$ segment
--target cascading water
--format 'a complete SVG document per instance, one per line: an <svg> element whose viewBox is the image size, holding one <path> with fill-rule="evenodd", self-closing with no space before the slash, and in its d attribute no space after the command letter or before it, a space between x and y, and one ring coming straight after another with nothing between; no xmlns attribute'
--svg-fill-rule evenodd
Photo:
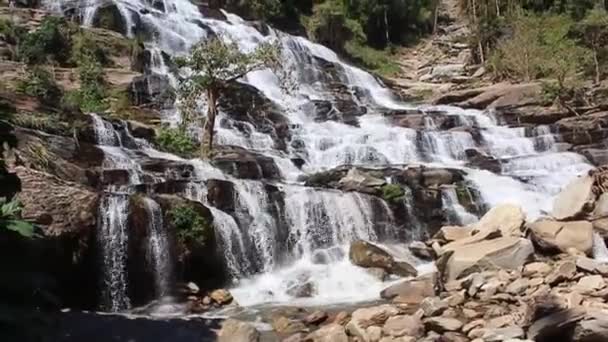
<svg viewBox="0 0 608 342"><path fill-rule="evenodd" d="M448 218L451 221L450 224L457 225L466 225L474 223L478 221L478 218L474 215L470 213L460 204L458 199L458 195L455 188L442 188L442 199L444 207L449 213Z"/></svg>
<svg viewBox="0 0 608 342"><path fill-rule="evenodd" d="M292 67L300 87L287 93L281 87L276 76L269 70L260 70L248 74L242 81L254 87L281 109L290 127L291 141L286 151L278 151L272 138L265 132L258 132L251 123L242 123L251 134L246 135L229 125L217 129L218 143L240 146L263 154L274 160L283 179L276 185L282 193L285 208L283 217L271 211L270 201L261 182L232 179L207 163L192 159L196 181L189 184L185 195L210 207L219 242L232 277L240 280L234 294L241 305L292 301L297 284L309 284L313 302L322 303L374 299L384 284L363 270L350 264L346 255L348 244L355 239L388 241L399 240L404 236L393 223L390 210L385 202L373 196L308 188L293 184L301 174L318 172L342 165L386 166L415 163L464 169L466 180L477 187L483 201L489 206L508 202L522 205L531 219L549 210L554 195L576 175L591 168L583 156L557 151L555 138L548 127L542 126L530 132L526 129L501 126L492 113L442 106L417 108L424 113L436 113L457 118L459 129L441 131L430 117L425 118L426 125L421 130L391 125L388 112L414 108L395 99L389 90L370 74L342 62L334 52L318 44L274 30L265 35L237 16L225 12L226 21L205 18L194 4L187 0L161 1L162 6L153 7L146 0L114 0L127 24L127 33L134 33L132 23L138 23L138 28L154 33L145 46L152 54L151 72L167 76L174 87L178 81L163 59L163 52L169 55L184 54L192 46L212 32L221 39L235 42L244 51L250 51L261 42L278 39L282 43L284 64ZM334 121L318 122L310 109L312 100L334 101L327 72L322 68L322 63L333 63L339 80L352 92L354 104L367 107L367 114L358 117L356 126ZM107 156L103 167L129 170L131 184L141 183L141 169L129 153L120 147L120 138L108 123L94 117L99 142ZM208 205L205 180L224 179L233 183L238 212L233 215ZM474 148L500 160L502 174L466 167L468 149ZM460 205L452 188L443 192L443 203L463 224L476 219ZM90 7L84 6L80 13L85 24L92 23L99 0L93 0ZM163 111L163 120L176 125L181 118L178 110ZM47 0L56 9L69 9L71 1ZM295 156L305 161L302 170L295 168L291 160ZM177 158L148 149L147 154L166 159ZM287 232L277 232L279 219L285 219ZM221 112L218 119L231 123L230 113ZM412 198L405 195L405 207L412 211ZM106 218L112 215L108 206L101 209ZM425 235L418 231L405 235L416 237ZM413 223L419 230L425 222ZM195 133L201 127L190 127ZM264 272L251 278L253 272Z"/></svg>
<svg viewBox="0 0 608 342"><path fill-rule="evenodd" d="M148 245L148 251L151 263L153 268L156 286L156 296L161 297L169 295L171 283L173 275L173 261L171 254L168 235L164 225L162 209L158 203L152 199L147 197L142 200L148 216L148 228L149 232Z"/></svg>

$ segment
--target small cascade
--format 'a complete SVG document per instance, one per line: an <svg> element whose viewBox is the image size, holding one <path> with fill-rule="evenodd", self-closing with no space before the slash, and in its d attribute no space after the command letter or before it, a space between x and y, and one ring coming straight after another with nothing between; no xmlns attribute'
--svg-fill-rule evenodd
<svg viewBox="0 0 608 342"><path fill-rule="evenodd" d="M477 222L478 220L477 216L470 213L461 205L458 199L458 195L454 187L443 187L442 190L442 200L443 206L448 213L449 223L453 225L460 225L465 226Z"/></svg>
<svg viewBox="0 0 608 342"><path fill-rule="evenodd" d="M101 201L99 209L99 216L101 219L97 235L97 240L100 247L101 245L103 279L102 280L102 307L109 311L115 312L124 310L129 308L130 302L127 292L127 284L126 265L128 242L127 220L129 211L129 199L127 194L107 194Z"/></svg>
<svg viewBox="0 0 608 342"><path fill-rule="evenodd" d="M171 284L173 277L173 261L170 250L170 246L168 234L164 226L163 213L159 204L151 198L145 197L143 201L148 217L148 228L149 232L148 245L148 251L150 260L153 268L156 286L156 293L159 298L170 294Z"/></svg>
<svg viewBox="0 0 608 342"><path fill-rule="evenodd" d="M599 233L595 232L594 231L593 240L593 257L596 261L603 262L608 262L608 248L606 245L605 241Z"/></svg>
<svg viewBox="0 0 608 342"><path fill-rule="evenodd" d="M408 221L408 231L407 241L424 241L427 237L426 225L417 218L416 213L414 207L413 199L411 190L407 187L405 193L402 197L403 205L406 211L405 215Z"/></svg>

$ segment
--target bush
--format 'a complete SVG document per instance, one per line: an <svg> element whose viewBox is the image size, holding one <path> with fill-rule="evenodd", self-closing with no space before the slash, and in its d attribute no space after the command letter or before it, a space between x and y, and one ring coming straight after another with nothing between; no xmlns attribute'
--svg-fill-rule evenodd
<svg viewBox="0 0 608 342"><path fill-rule="evenodd" d="M106 110L109 105L106 96L107 91L102 66L97 60L90 56L85 56L79 62L78 70L80 85L80 89L66 93L62 101L64 106L72 108L79 108L84 112L101 112Z"/></svg>
<svg viewBox="0 0 608 342"><path fill-rule="evenodd" d="M203 246L209 238L209 234L213 231L208 221L190 205L181 205L173 208L169 212L171 222L176 231L177 237L180 243L185 244L195 243Z"/></svg>
<svg viewBox="0 0 608 342"><path fill-rule="evenodd" d="M400 70L399 66L394 61L395 59L392 55L389 49L383 50L378 50L365 45L354 40L352 40L346 43L346 53L356 62L362 65L366 68L383 76L391 76L397 74Z"/></svg>
<svg viewBox="0 0 608 342"><path fill-rule="evenodd" d="M62 91L55 81L54 77L49 71L42 67L38 66L32 66L27 72L26 78L18 83L16 90L24 94L38 98L43 103L51 106L57 104L60 100L62 95Z"/></svg>
<svg viewBox="0 0 608 342"><path fill-rule="evenodd" d="M39 28L35 31L26 34L19 45L18 52L19 59L28 64L42 64L48 62L56 62L63 65L69 61L71 44L70 39L70 31L66 20L60 17L48 16L42 22Z"/></svg>
<svg viewBox="0 0 608 342"><path fill-rule="evenodd" d="M156 136L156 146L163 151L175 154L185 158L189 158L193 156L197 148L197 145L189 135L182 130L175 128L163 127L158 132Z"/></svg>
<svg viewBox="0 0 608 342"><path fill-rule="evenodd" d="M402 189L400 185L396 184L387 184L383 186L382 185L381 191L382 189L382 196L384 200L390 203L397 203L403 200L403 196L405 195L405 191Z"/></svg>

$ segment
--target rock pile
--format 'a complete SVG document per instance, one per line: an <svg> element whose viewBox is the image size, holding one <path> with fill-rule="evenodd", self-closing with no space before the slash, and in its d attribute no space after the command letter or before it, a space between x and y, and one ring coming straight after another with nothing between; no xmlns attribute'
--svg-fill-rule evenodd
<svg viewBox="0 0 608 342"><path fill-rule="evenodd" d="M404 279L383 290L380 295L385 304L357 309L351 313L343 312L336 315L317 312L305 316L276 319L272 325L280 337L289 342L303 341L320 342L330 341L389 342L430 341L478 342L519 341L608 341L608 262L597 255L605 248L603 222L608 216L604 183L606 171L600 168L576 180L556 197L552 216L528 223L521 207L502 205L492 209L476 223L465 227L445 226L429 241L411 244L417 250L435 259L438 272ZM406 276L416 276L414 272L402 272L403 268L389 252L370 243L359 241L351 247L350 256L353 263L363 267L381 268L389 273ZM259 341L247 330L248 339L233 340Z"/></svg>

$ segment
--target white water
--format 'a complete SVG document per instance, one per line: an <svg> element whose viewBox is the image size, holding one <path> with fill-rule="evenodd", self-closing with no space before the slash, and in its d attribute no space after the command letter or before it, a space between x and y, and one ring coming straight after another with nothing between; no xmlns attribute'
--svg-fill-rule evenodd
<svg viewBox="0 0 608 342"><path fill-rule="evenodd" d="M451 222L449 224L465 226L477 222L478 220L477 216L468 212L459 202L457 193L455 188L451 187L442 189L442 199L445 210L446 210L455 217L455 222Z"/></svg>
<svg viewBox="0 0 608 342"><path fill-rule="evenodd" d="M102 305L106 310L114 312L124 310L129 308L130 302L127 292L126 260L128 243L127 223L129 201L127 195L109 194L103 198L100 206L99 215L101 219L98 230L97 240L101 250L103 266L102 293Z"/></svg>
<svg viewBox="0 0 608 342"><path fill-rule="evenodd" d="M593 239L593 255L594 259L600 262L608 262L608 249L604 240L600 234L596 232L594 232Z"/></svg>
<svg viewBox="0 0 608 342"><path fill-rule="evenodd" d="M555 140L548 127L539 127L528 137L525 129L499 126L492 113L441 106L420 108L424 110L442 111L457 118L465 126L480 131L481 142L467 131L438 131L431 119L423 130L391 126L381 112L381 108L402 109L412 107L396 100L390 91L369 74L342 62L333 51L307 40L273 31L266 37L236 16L228 14L228 22L204 18L189 0L163 1L165 12L156 10L143 0L117 0L120 12L147 10L140 17L142 25L155 32L154 40L145 44L154 53L152 71L167 75L175 86L176 80L162 60L160 50L172 55L182 54L208 34L201 26L206 26L224 40L236 42L243 51L250 51L261 42L279 38L283 46L284 65L292 66L300 88L288 93L282 90L276 76L269 69L250 73L243 81L255 87L282 109L292 125L292 140L303 143L299 153L306 161L302 171L310 173L346 164L376 166L417 163L464 168L467 179L478 187L484 202L490 206L506 203L521 204L531 219L549 210L554 195L573 178L591 167L582 156L571 153L556 153ZM280 186L284 194L285 216L288 226L287 238L284 242L276 231L277 218L269 215L270 201L260 182L229 179L235 184L236 199L241 211L251 219L247 227L240 227L238 221L248 221L247 217L235 217L211 206L217 233L230 273L241 282L233 291L239 303L249 305L269 302L290 303L295 299L287 293L294 280L302 276L316 285L314 298L299 301L323 303L376 299L383 284L371 278L365 271L350 264L345 256L346 245L353 239L390 240L400 235L394 226L386 203L378 204L366 195L317 190L286 184ZM366 96L355 101L368 107L368 114L359 118L359 128L333 121L315 122L310 110L310 99L333 99L327 88L326 75L316 58L335 63L340 79L352 89L362 89ZM270 136L258 131L249 123L242 123L254 131L248 137L234 129L218 128L217 138L219 143L235 145L259 151L274 158L284 180L293 183L302 172L296 169L285 154L277 152ZM130 171L132 184L140 182L138 165L104 124L96 126L103 147L110 164ZM464 167L466 160L465 150L474 147L499 159L508 159L503 164L503 175ZM198 182L190 185L188 197L207 204L205 181L212 178L227 179L220 171L201 161L192 161ZM444 193L444 204L455 211L462 223L475 220L455 201L452 193ZM166 111L164 119L174 125L180 118L179 111ZM93 22L94 6L83 12L84 24ZM69 1L49 1L53 6ZM220 113L220 119L227 118L229 113ZM133 23L132 13L125 21ZM261 270L264 274L248 277ZM414 223L417 230L424 224Z"/></svg>
<svg viewBox="0 0 608 342"><path fill-rule="evenodd" d="M173 261L171 253L168 234L165 229L162 210L159 204L151 198L145 197L143 201L148 217L148 252L152 263L155 280L156 294L158 298L169 295L171 288L171 283L173 275Z"/></svg>

